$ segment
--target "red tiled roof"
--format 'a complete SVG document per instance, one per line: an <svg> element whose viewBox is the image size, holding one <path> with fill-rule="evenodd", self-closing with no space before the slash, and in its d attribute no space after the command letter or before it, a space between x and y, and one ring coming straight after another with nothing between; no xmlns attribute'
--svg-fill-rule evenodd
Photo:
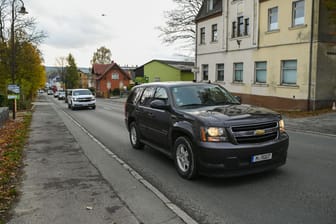
<svg viewBox="0 0 336 224"><path fill-rule="evenodd" d="M106 73L114 67L117 67L127 78L131 79L128 73L123 70L123 69L119 67L117 63L113 62L110 64L93 64L92 70L92 74L93 73L97 75L97 80L101 79Z"/></svg>

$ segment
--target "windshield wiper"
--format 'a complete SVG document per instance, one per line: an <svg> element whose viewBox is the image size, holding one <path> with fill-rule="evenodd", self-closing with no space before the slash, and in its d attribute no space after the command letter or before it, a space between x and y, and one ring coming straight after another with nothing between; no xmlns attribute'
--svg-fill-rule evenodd
<svg viewBox="0 0 336 224"><path fill-rule="evenodd" d="M193 104L186 104L179 106L182 107L196 107L201 106L204 104L195 103Z"/></svg>
<svg viewBox="0 0 336 224"><path fill-rule="evenodd" d="M216 102L216 105L236 105L241 104L236 102L223 101L219 101L221 102Z"/></svg>

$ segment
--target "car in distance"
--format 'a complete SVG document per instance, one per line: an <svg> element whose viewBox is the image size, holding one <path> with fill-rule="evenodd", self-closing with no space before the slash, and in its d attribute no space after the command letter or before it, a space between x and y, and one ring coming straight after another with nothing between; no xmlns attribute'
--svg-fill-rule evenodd
<svg viewBox="0 0 336 224"><path fill-rule="evenodd" d="M132 88L125 104L125 123L129 133L130 142L133 148L140 149L147 145L164 153L173 159L178 174L186 179L193 179L199 174L220 177L237 176L261 172L274 169L286 163L289 138L284 128L284 123L280 114L271 110L246 104L242 104L223 87L217 84L186 82L162 82L138 85Z"/></svg>
<svg viewBox="0 0 336 224"><path fill-rule="evenodd" d="M53 90L49 89L47 91L47 95L53 95L54 94Z"/></svg>
<svg viewBox="0 0 336 224"><path fill-rule="evenodd" d="M70 108L73 110L77 108L90 108L95 109L96 107L96 101L95 97L89 89L72 89L68 94L67 98L68 102L68 108Z"/></svg>
<svg viewBox="0 0 336 224"><path fill-rule="evenodd" d="M59 92L58 90L58 97L57 95L58 100L66 99L65 98L65 91L64 90L60 90Z"/></svg>

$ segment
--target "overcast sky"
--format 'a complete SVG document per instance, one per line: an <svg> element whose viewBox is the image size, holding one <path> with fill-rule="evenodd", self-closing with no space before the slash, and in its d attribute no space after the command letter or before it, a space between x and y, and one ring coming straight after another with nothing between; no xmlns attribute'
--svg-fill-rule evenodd
<svg viewBox="0 0 336 224"><path fill-rule="evenodd" d="M74 56L76 63L78 67L90 67L90 61L95 51L103 45L112 51L112 59L120 65L141 65L153 59L181 59L178 55L184 52L179 52L177 47L164 44L159 37L160 33L156 28L165 24L164 11L170 10L176 7L172 0L61 0L23 0L29 16L34 17L36 20L38 29L46 32L48 36L40 46L46 66L56 66L56 58L65 57L70 53Z"/></svg>

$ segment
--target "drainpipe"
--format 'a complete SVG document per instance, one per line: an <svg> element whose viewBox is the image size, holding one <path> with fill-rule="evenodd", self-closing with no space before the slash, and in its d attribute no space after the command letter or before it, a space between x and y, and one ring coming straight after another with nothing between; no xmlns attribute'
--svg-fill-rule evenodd
<svg viewBox="0 0 336 224"><path fill-rule="evenodd" d="M311 94L312 76L312 71L313 53L313 44L314 32L314 28L315 4L315 0L312 0L312 4L311 19L311 32L310 41L309 58L309 72L308 89L308 95L307 110L310 111L311 109ZM315 104L314 102L313 109L314 111L315 109Z"/></svg>
<svg viewBox="0 0 336 224"><path fill-rule="evenodd" d="M198 23L195 19L196 32L195 33L195 57L194 72L194 81L197 82L197 74L199 69L195 69L197 68L197 45L198 37L197 39L198 27Z"/></svg>

